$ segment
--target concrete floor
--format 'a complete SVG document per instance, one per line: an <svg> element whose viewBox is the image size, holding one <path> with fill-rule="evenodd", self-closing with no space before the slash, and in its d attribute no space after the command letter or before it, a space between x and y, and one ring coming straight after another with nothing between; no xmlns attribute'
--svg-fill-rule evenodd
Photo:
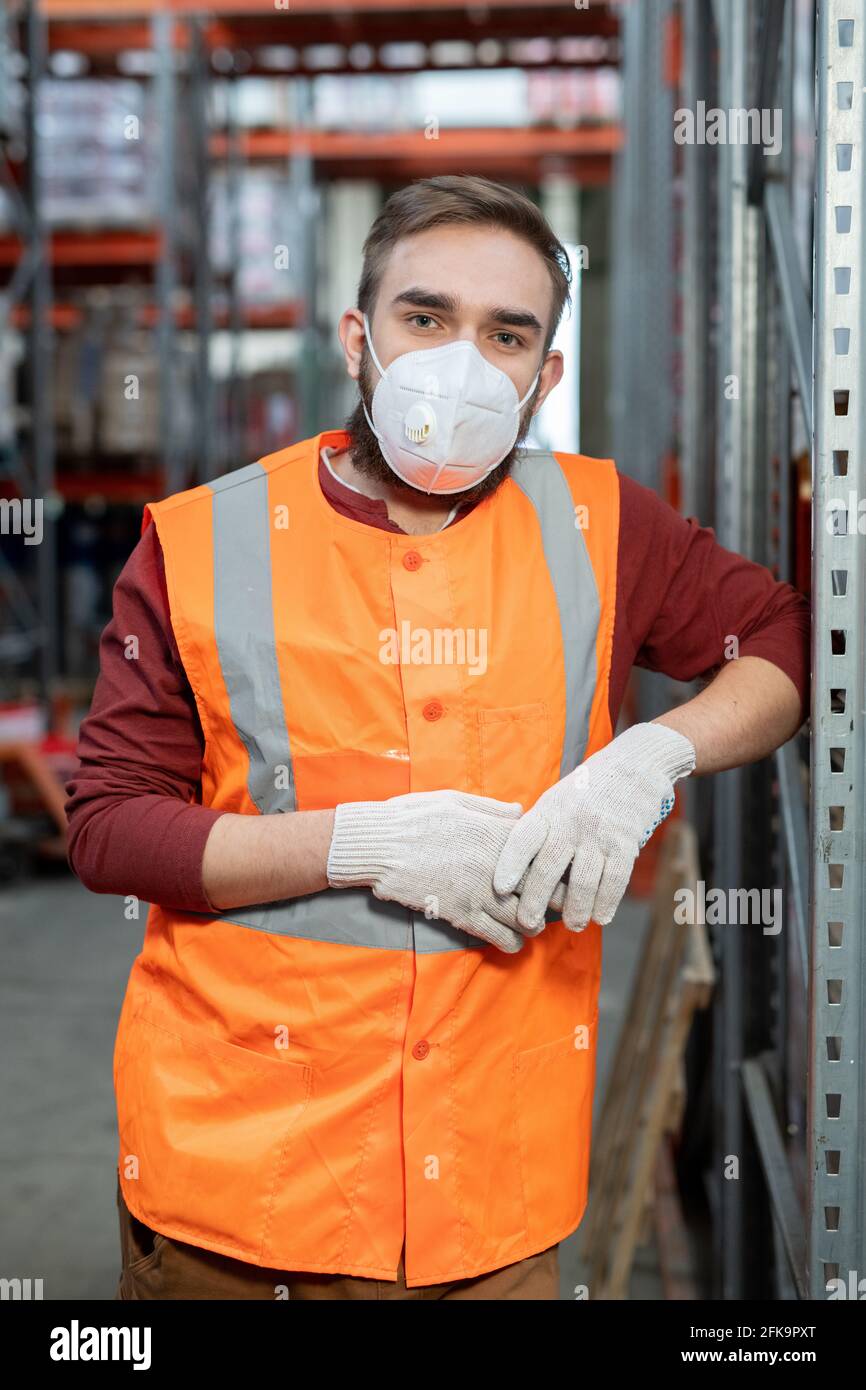
<svg viewBox="0 0 866 1390"><path fill-rule="evenodd" d="M42 1279L45 1299L113 1299L119 1270L115 1183L116 1135L112 1072L114 1036L128 973L142 940L146 908L138 922L125 919L123 899L89 894L77 881L63 875L0 891L0 948L4 965L0 987L0 1045L5 1064L0 1073L0 1276ZM638 956L648 914L644 904L626 900L605 938L595 1110L598 1115L633 966ZM641 1300L662 1296L652 1250L642 1251L632 1282L632 1296ZM561 1298L572 1299L581 1274L576 1235L560 1246Z"/></svg>

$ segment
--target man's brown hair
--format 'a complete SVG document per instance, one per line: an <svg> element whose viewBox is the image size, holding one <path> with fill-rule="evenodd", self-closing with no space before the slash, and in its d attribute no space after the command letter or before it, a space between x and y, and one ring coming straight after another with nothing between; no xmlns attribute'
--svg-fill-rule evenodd
<svg viewBox="0 0 866 1390"><path fill-rule="evenodd" d="M513 189L479 176L469 175L441 175L414 181L390 196L371 227L363 247L363 264L358 291L358 307L371 317L387 258L398 240L441 225L457 223L496 226L528 241L546 263L552 284L552 315L544 349L547 353L566 303L570 301L571 270L567 254L541 212L530 199Z"/></svg>

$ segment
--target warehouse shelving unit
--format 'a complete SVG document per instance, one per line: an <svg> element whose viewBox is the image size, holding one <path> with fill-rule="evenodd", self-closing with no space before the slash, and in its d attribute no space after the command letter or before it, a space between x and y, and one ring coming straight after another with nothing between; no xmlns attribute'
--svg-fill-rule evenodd
<svg viewBox="0 0 866 1390"><path fill-rule="evenodd" d="M700 830L705 877L721 889L782 888L785 924L777 937L744 923L712 928L719 975L712 1024L712 1073L703 1089L697 1065L683 1146L704 1173L713 1219L719 1298L826 1298L827 1281L866 1268L866 1063L864 949L864 666L866 571L856 504L866 488L863 324L866 21L842 0L723 0L661 0L656 6L630 6L624 25L625 151L616 175L620 277L614 294L613 401L617 456L642 481L664 490L670 451L684 511L715 528L719 540L810 591L814 607L812 704L810 726L767 761L687 787L687 805ZM699 100L709 108L782 111L782 151L768 158L758 144L672 145L674 107L696 111ZM663 172L669 213L644 203ZM811 455L811 534L803 500L806 451ZM704 1115L708 1147L702 1155L693 1135ZM814 215L803 194L814 174ZM646 413L623 407L649 399Z"/></svg>
<svg viewBox="0 0 866 1390"><path fill-rule="evenodd" d="M546 174L588 186L607 182L621 135L617 125L449 130L432 140L425 131L314 130L309 119L310 81L322 75L520 67L572 69L616 65L619 54L619 14L610 0L595 0L584 10L568 0L549 0L534 6L499 0L477 11L457 0L362 0L358 3L295 0L285 8L260 0L9 0L9 20L27 69L23 82L34 113L39 83L73 57L88 77L116 78L131 70L146 77L160 138L153 225L47 228L42 207L37 130L30 121L24 160L6 170L23 218L12 232L0 233L0 284L6 279L10 325L30 336L32 431L21 440L31 493L64 503L136 504L216 475L244 453L241 431L246 411L241 345L244 335L257 328L293 330L300 338L297 428L302 435L322 426L321 382L330 360L315 299L323 192L333 180L394 184L437 170L467 168L538 186ZM118 466L71 470L58 458L52 426L50 363L55 336L81 327L81 309L64 294L65 285L123 285L128 278L150 286L149 299L126 318L154 334L159 360L160 437L151 465L132 475ZM284 171L293 209L292 256L304 291L280 304L245 304L239 285L238 199L247 169L267 166ZM233 94L247 77L276 77L295 93L293 118L285 128L240 128ZM56 637L56 544L47 542L39 548L40 582L31 627L46 634L40 683L46 691L60 668ZM196 449L190 454L182 447L177 365L181 334L194 340ZM226 177L230 253L228 273L218 281L209 256L209 217L217 170ZM216 332L228 333L228 378L218 385L212 370ZM225 94L223 121L215 120L217 90Z"/></svg>
<svg viewBox="0 0 866 1390"><path fill-rule="evenodd" d="M35 92L46 66L45 27L35 5L29 5L24 22L29 71L35 79L26 88L24 128L28 157L23 187L15 179L4 148L0 145L0 182L7 194L22 252L16 258L0 309L0 330L14 305L23 302L27 305L26 404L28 412L29 449L23 453L13 452L13 487L22 498L41 499L44 513L42 542L34 548L35 583L32 597L0 552L0 587L8 616L2 642L11 660L27 662L34 658L42 690L47 694L57 670L57 616L56 593L57 545L54 502L55 473L51 363L52 288L47 249L48 239L39 196L41 159L41 139L36 113ZM9 42L8 28L4 34L4 44Z"/></svg>

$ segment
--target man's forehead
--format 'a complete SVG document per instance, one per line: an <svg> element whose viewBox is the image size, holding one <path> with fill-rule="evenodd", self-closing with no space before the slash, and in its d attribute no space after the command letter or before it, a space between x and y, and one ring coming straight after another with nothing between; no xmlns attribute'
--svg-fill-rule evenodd
<svg viewBox="0 0 866 1390"><path fill-rule="evenodd" d="M549 273L543 260L530 244L502 228L459 225L434 228L402 238L396 243L385 266L380 287L381 302L388 305L418 287L451 300L455 312L463 308L486 309L494 305L522 306L529 312L550 309L553 291ZM479 276L479 255L483 240L483 276Z"/></svg>

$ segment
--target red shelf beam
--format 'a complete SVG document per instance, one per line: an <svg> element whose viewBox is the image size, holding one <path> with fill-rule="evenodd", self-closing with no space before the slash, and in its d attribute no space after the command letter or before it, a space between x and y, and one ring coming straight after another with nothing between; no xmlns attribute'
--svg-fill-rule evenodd
<svg viewBox="0 0 866 1390"><path fill-rule="evenodd" d="M241 311L241 325L243 329L290 329L300 326L304 320L304 306L297 302L286 302L277 304L247 305ZM84 320L84 310L78 304L56 303L52 306L51 319L52 327L58 331L68 331L78 328ZM158 321L158 307L154 304L143 305L134 315L135 321L140 327L153 328ZM195 312L193 306L183 306L175 312L175 321L177 328L194 329L196 325ZM22 330L28 326L30 319L29 307L25 305L17 305L12 309L11 322L16 328ZM213 328L219 330L229 327L229 310L216 310L213 315Z"/></svg>
<svg viewBox="0 0 866 1390"><path fill-rule="evenodd" d="M84 267L114 265L132 266L153 265L160 259L161 237L158 231L138 232L125 230L121 231L58 231L52 234L50 242L50 260L55 267ZM21 257L22 245L20 239L13 235L1 235L0 240L0 266L14 266Z"/></svg>
<svg viewBox="0 0 866 1390"><path fill-rule="evenodd" d="M623 136L621 125L614 123L566 130L539 128L467 129L442 129L438 139L426 139L423 132L310 132L263 130L243 132L238 138L239 154L246 160L282 160L306 151L313 160L326 166L330 172L350 177L402 177L422 175L434 169L480 172L516 173L521 178L535 178L547 162L585 182L595 184L609 181L611 157L621 147ZM216 132L211 141L211 153L219 159L227 154L227 136Z"/></svg>

